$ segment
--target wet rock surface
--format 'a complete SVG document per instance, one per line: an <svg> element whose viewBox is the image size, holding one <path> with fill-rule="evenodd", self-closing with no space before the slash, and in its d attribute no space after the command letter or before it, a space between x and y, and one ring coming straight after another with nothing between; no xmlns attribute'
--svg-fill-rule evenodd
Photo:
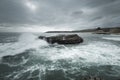
<svg viewBox="0 0 120 80"><path fill-rule="evenodd" d="M77 34L74 34L70 35L60 35L47 37L43 36L39 36L39 39L43 39L47 41L47 42L52 44L56 43L61 44L76 44L84 42L83 41L83 39L79 36Z"/></svg>

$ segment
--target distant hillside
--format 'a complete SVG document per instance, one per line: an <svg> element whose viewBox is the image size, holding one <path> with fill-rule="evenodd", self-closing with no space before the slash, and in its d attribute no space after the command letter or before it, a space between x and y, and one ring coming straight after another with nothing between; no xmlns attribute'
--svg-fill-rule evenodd
<svg viewBox="0 0 120 80"><path fill-rule="evenodd" d="M99 34L109 34L116 33L120 33L120 27L107 28L103 28L97 27L99 28L89 29L82 30L68 31L49 31L45 33L74 33L79 32L77 33L81 32L79 33L87 32Z"/></svg>
<svg viewBox="0 0 120 80"><path fill-rule="evenodd" d="M120 33L120 27L114 27L112 28L98 28L92 33L101 34L115 34Z"/></svg>

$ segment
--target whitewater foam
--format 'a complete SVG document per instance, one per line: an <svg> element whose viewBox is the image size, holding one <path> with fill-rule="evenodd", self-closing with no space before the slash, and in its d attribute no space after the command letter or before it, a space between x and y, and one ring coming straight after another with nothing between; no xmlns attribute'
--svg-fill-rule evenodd
<svg viewBox="0 0 120 80"><path fill-rule="evenodd" d="M40 56L42 55L44 57L55 62L56 61L62 59L68 60L70 59L73 61L71 62L76 62L81 61L79 62L86 64L86 63L90 64L89 63L101 65L120 65L119 57L120 55L119 56L120 51L119 47L115 45L108 42L94 42L90 43L86 45L80 45L76 46L68 47L61 45L62 48L53 47L47 48L41 50L40 48L37 54L34 55Z"/></svg>
<svg viewBox="0 0 120 80"><path fill-rule="evenodd" d="M120 35L110 35L102 38L104 39L116 41L120 41Z"/></svg>
<svg viewBox="0 0 120 80"><path fill-rule="evenodd" d="M41 46L46 46L49 44L47 42L43 40L37 39L37 36L34 35L29 33L29 35L27 32L26 34L22 34L19 39L18 42L10 43L3 43L5 44L0 43L0 57L7 55L13 55L21 53L28 49L35 49L40 47Z"/></svg>

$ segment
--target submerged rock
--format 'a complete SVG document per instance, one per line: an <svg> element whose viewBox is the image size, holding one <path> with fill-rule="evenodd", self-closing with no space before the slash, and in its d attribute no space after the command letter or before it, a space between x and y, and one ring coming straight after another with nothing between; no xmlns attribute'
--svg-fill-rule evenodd
<svg viewBox="0 0 120 80"><path fill-rule="evenodd" d="M85 77L81 80L104 80L98 77L96 77L88 76L90 77Z"/></svg>
<svg viewBox="0 0 120 80"><path fill-rule="evenodd" d="M79 36L76 34L73 34L69 35L60 35L47 37L43 36L39 36L39 39L43 39L47 41L47 42L52 44L56 43L61 44L76 44L84 42L83 41L83 39Z"/></svg>

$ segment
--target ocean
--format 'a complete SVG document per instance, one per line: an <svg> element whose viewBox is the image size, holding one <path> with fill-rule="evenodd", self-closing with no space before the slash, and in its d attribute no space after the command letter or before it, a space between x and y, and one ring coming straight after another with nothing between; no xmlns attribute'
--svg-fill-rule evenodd
<svg viewBox="0 0 120 80"><path fill-rule="evenodd" d="M53 35L57 35L57 33L9 33L5 32L7 33L0 33L0 80L86 80L85 77L91 76L98 77L104 80L120 80L120 35L112 35L98 34L80 33L76 33L84 39L84 42L80 44L70 45L48 44L46 41L38 39L38 36L42 35L49 36Z"/></svg>

